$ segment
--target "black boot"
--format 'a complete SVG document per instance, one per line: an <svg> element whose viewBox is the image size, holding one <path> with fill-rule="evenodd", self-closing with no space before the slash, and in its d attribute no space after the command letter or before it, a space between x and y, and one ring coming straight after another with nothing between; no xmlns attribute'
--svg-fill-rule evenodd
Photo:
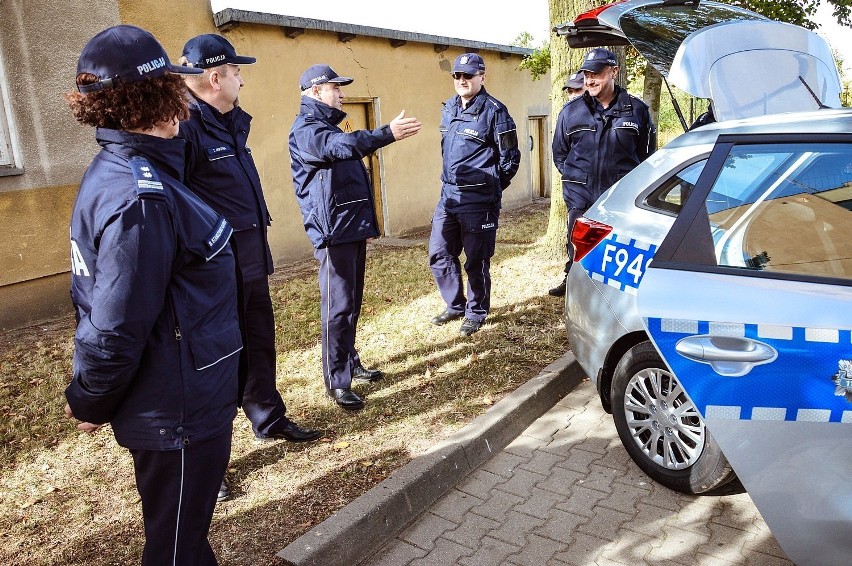
<svg viewBox="0 0 852 566"><path fill-rule="evenodd" d="M549 295L557 297L564 297L566 293L567 275L566 273L561 283L557 287L551 288L548 292Z"/></svg>
<svg viewBox="0 0 852 566"><path fill-rule="evenodd" d="M228 500L231 498L231 492L224 478L219 489L217 496L217 502L220 502Z"/></svg>

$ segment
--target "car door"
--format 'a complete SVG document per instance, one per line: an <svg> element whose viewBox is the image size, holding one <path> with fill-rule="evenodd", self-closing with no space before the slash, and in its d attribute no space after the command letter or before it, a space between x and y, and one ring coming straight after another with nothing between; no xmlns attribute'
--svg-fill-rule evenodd
<svg viewBox="0 0 852 566"><path fill-rule="evenodd" d="M829 134L818 136L799 135L721 136L683 209L646 272L637 295L638 308L655 347L685 389L784 551L796 564L849 564L852 556L852 370L852 134ZM677 407L660 407L675 414Z"/></svg>

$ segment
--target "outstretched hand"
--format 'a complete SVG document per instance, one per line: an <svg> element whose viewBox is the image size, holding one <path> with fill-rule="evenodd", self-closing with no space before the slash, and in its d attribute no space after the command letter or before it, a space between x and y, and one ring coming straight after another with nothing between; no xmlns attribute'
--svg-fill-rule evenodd
<svg viewBox="0 0 852 566"><path fill-rule="evenodd" d="M422 126L420 121L413 117L405 118L405 110L404 110L390 122L389 126L395 140L400 140L414 135L419 132Z"/></svg>

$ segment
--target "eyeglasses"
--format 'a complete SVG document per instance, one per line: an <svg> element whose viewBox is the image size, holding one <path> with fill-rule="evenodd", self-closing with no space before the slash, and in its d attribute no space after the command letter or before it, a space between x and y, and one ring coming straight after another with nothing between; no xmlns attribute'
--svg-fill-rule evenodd
<svg viewBox="0 0 852 566"><path fill-rule="evenodd" d="M456 80L460 80L463 78L467 80L471 80L472 78L476 76L480 76L479 74L459 73L452 73L452 77Z"/></svg>

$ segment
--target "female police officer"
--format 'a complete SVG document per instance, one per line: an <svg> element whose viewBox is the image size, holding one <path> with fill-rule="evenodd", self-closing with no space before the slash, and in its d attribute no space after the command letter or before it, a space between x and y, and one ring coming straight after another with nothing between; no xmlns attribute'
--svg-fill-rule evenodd
<svg viewBox="0 0 852 566"><path fill-rule="evenodd" d="M102 148L82 180L71 218L72 298L77 318L72 382L66 390L66 414L82 421L77 428L90 432L109 422L118 443L131 451L142 505L146 540L142 564L217 564L207 536L218 492L230 454L231 428L236 413L238 364L241 339L237 316L234 259L228 241L232 228L182 184L184 142L175 138L179 120L188 117L183 82L175 74L201 71L172 65L160 44L149 32L133 26L121 25L103 30L85 45L77 65L77 92L65 95L77 121L97 127L96 138Z"/></svg>

